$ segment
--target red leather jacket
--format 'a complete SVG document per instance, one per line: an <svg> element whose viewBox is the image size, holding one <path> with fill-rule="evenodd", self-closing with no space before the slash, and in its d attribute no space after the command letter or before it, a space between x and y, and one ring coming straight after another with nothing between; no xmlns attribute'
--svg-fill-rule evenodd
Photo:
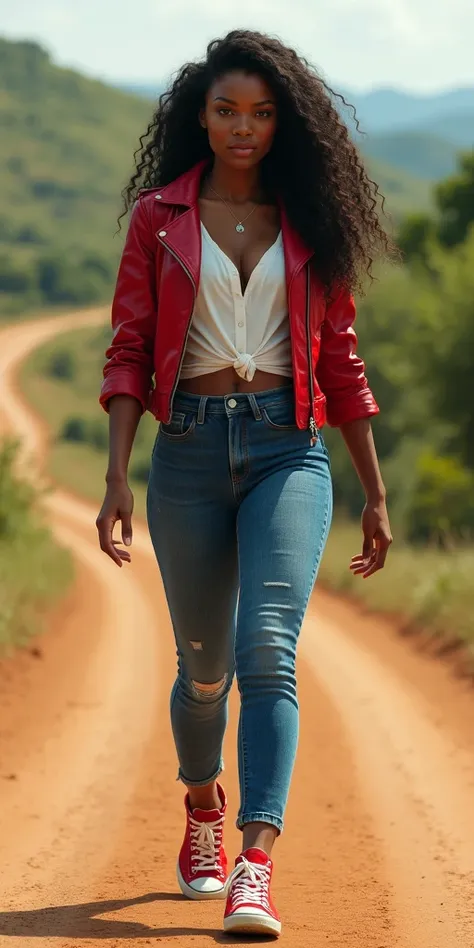
<svg viewBox="0 0 474 948"><path fill-rule="evenodd" d="M201 237L198 200L200 180L206 164L202 162L166 186L141 192L134 207L119 270L112 308L113 341L107 350L100 401L105 409L111 396L118 394L132 395L159 420L169 423L200 277ZM355 351L357 340L353 327L355 307L353 298L345 291L337 293L327 305L322 286L308 263L312 255L290 223L282 205L280 209L285 261L295 399L296 422L299 428L321 428L326 420L333 426L378 413L379 409L367 383L364 364Z"/></svg>

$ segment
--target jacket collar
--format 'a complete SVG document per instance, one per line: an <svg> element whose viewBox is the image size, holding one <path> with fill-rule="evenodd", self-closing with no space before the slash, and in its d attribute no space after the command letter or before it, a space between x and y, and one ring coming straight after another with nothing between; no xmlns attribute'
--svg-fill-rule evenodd
<svg viewBox="0 0 474 948"><path fill-rule="evenodd" d="M178 253L180 241L189 225L189 217L193 217L198 228L199 224L198 202L201 179L205 170L209 163L207 159L203 159L190 169L168 184L156 190L161 195L159 204L169 204L187 208L191 213L185 213L176 217L169 227L170 234L174 239L175 249ZM279 200L279 204L288 288L293 278L313 255L313 251L307 246L289 221L283 202ZM197 282L199 275L197 270L193 275Z"/></svg>
<svg viewBox="0 0 474 948"><path fill-rule="evenodd" d="M201 179L205 170L209 163L207 159L203 159L190 169L168 184L157 189L161 197L161 203L168 203L174 205L180 205L190 208L198 203L199 194Z"/></svg>

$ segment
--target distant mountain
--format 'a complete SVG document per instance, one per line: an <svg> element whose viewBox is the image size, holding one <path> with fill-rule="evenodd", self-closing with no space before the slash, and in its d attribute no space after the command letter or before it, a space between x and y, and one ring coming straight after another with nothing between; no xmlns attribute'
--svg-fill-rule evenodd
<svg viewBox="0 0 474 948"><path fill-rule="evenodd" d="M391 89L378 89L365 93L358 93L348 90L342 90L346 100L355 106L358 119L365 132L376 133L407 129L416 127L431 131L436 123L448 117L468 115L474 116L474 87L449 90L442 93L422 96Z"/></svg>
<svg viewBox="0 0 474 948"><path fill-rule="evenodd" d="M129 82L115 84L115 87L122 90L123 92L131 94L153 101L157 100L159 96L165 89L163 82L158 82L155 84L145 84Z"/></svg>
<svg viewBox="0 0 474 948"><path fill-rule="evenodd" d="M460 149L470 148L474 146L474 109L469 112L458 112L451 115L444 115L429 120L426 124L422 126L425 130L450 142Z"/></svg>

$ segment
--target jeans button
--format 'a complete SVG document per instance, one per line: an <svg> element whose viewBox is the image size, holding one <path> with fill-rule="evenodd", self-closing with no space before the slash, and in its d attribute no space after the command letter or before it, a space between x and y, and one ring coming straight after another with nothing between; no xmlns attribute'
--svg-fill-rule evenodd
<svg viewBox="0 0 474 948"><path fill-rule="evenodd" d="M236 407L237 406L237 402L234 398L230 398L228 401L228 407L230 407L232 409Z"/></svg>

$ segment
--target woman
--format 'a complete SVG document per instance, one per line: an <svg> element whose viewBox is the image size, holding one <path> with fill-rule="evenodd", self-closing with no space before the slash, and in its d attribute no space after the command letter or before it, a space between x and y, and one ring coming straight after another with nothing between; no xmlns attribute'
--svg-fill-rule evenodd
<svg viewBox="0 0 474 948"><path fill-rule="evenodd" d="M367 577L382 567L391 538L383 485L371 433L370 416L379 412L355 349L353 290L359 288L377 253L390 249L376 211L377 188L367 177L324 83L292 50L263 34L237 30L209 46L205 60L184 66L150 122L125 199L126 209L135 201L111 313L114 333L104 370L101 403L110 414L110 457L105 500L97 521L101 547L120 567L131 555L113 540L113 525L121 519L123 545L131 545L133 497L127 484L127 464L140 416L148 408L161 423L153 451L147 502L148 522L169 605L178 651L178 677L171 696L171 719L185 796L186 833L177 864L181 891L191 899L227 898L224 930L279 935L282 926L270 894L272 844L281 832L298 738L295 652L299 633L328 533L333 508L329 462L320 430L325 421L340 428L365 491L362 553L352 558L352 572ZM221 751L227 718L227 700L235 670L240 693L239 764L241 803L236 825L244 832L242 850L230 875L222 839L227 797L218 779L223 767Z"/></svg>

